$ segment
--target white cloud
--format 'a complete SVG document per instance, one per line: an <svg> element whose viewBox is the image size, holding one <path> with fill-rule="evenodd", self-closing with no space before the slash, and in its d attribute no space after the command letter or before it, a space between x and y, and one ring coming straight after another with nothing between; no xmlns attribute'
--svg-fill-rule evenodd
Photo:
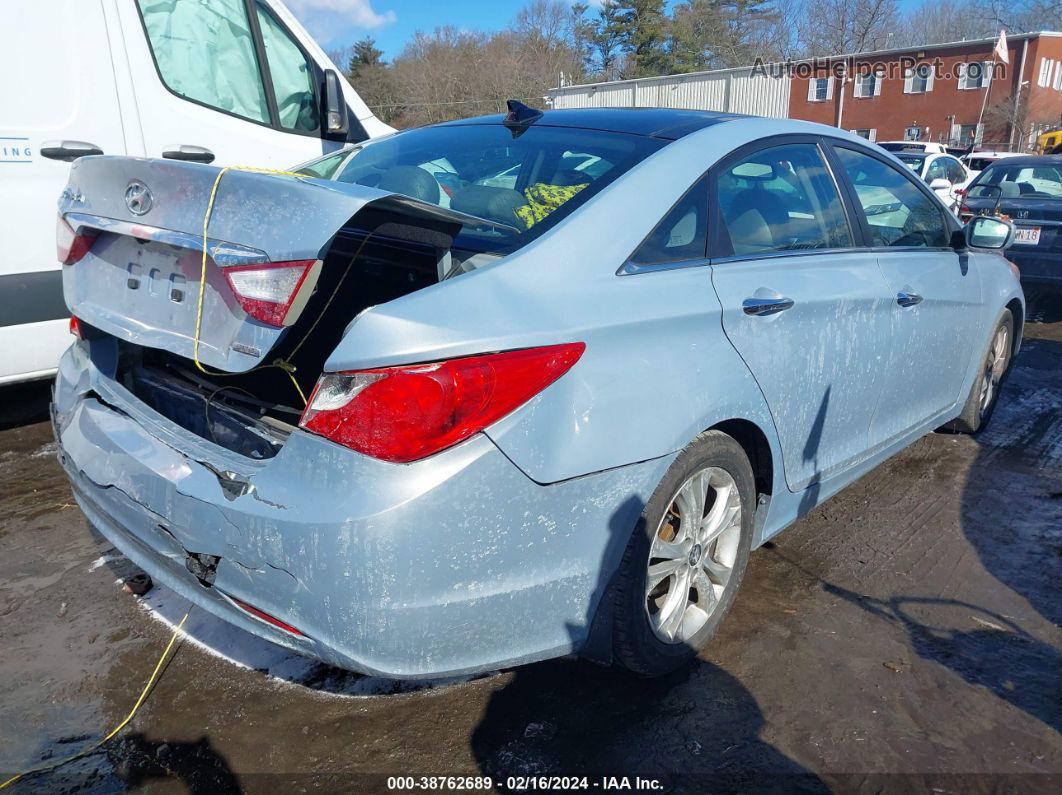
<svg viewBox="0 0 1062 795"><path fill-rule="evenodd" d="M360 28L376 28L396 21L396 14L391 9L379 15L373 8L370 0L285 0L288 6L298 17L303 18L316 12L325 12L335 20L347 23Z"/></svg>

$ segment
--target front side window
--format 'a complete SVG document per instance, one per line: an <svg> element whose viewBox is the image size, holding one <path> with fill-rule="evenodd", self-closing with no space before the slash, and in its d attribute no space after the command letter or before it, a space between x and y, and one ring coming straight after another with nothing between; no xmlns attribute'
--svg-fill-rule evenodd
<svg viewBox="0 0 1062 795"><path fill-rule="evenodd" d="M460 251L502 254L513 252L560 221L641 160L666 145L665 140L612 132L531 125L514 138L510 129L500 124L453 124L413 129L363 145L342 167L333 179L398 193L484 219L484 223L464 226L453 247Z"/></svg>
<svg viewBox="0 0 1062 795"><path fill-rule="evenodd" d="M938 158L930 164L925 175L925 179L927 183L931 183L936 179L949 179L946 161L942 158Z"/></svg>
<svg viewBox="0 0 1062 795"><path fill-rule="evenodd" d="M163 82L177 95L256 122L270 122L270 116L246 11L242 0L202 0L198 2L174 2L170 0L137 0L153 55Z"/></svg>
<svg viewBox="0 0 1062 795"><path fill-rule="evenodd" d="M947 247L950 236L940 208L895 167L868 155L845 148L836 148L837 153L854 188L872 236L873 245L883 247Z"/></svg>
<svg viewBox="0 0 1062 795"><path fill-rule="evenodd" d="M707 181L702 178L664 218L630 258L630 262L637 265L656 265L704 258L706 254L707 206Z"/></svg>
<svg viewBox="0 0 1062 795"><path fill-rule="evenodd" d="M716 202L734 254L739 256L782 251L823 249L851 246L851 237L836 186L817 146L802 143L779 146L759 151L724 168L718 176Z"/></svg>
<svg viewBox="0 0 1062 795"><path fill-rule="evenodd" d="M257 13L277 107L279 124L283 129L306 131L316 131L318 127L318 105L314 88L314 73L309 62L295 43L269 12L257 5Z"/></svg>
<svg viewBox="0 0 1062 795"><path fill-rule="evenodd" d="M946 170L946 178L954 184L958 185L966 180L966 172L964 168L958 161L953 158L945 158Z"/></svg>

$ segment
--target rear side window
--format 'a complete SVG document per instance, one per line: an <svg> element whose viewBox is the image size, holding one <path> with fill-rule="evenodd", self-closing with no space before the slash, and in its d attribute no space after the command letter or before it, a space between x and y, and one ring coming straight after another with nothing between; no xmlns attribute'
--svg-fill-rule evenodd
<svg viewBox="0 0 1062 795"><path fill-rule="evenodd" d="M169 89L180 96L238 116L259 122L270 122L270 116L245 7L242 0L201 0L197 2L174 2L170 0L138 0L143 21L160 76Z"/></svg>
<svg viewBox="0 0 1062 795"><path fill-rule="evenodd" d="M646 266L706 258L707 202L707 179L702 179L672 208L630 258L632 264Z"/></svg>
<svg viewBox="0 0 1062 795"><path fill-rule="evenodd" d="M918 247L946 247L950 237L940 208L895 167L870 156L845 148L837 148L837 153L852 183L871 233L873 246Z"/></svg>
<svg viewBox="0 0 1062 795"><path fill-rule="evenodd" d="M724 167L719 175L716 202L735 256L773 252L851 247L852 240L836 186L817 146L810 143L799 143L764 149Z"/></svg>

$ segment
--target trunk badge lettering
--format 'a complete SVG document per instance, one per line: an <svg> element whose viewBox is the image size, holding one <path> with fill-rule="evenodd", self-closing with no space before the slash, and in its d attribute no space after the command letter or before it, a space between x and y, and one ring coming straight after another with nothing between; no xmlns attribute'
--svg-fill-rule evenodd
<svg viewBox="0 0 1062 795"><path fill-rule="evenodd" d="M130 212L138 216L144 215L151 210L153 201L153 197L147 186L139 180L132 180L128 185L125 191L125 203Z"/></svg>
<svg viewBox="0 0 1062 795"><path fill-rule="evenodd" d="M258 348L238 342L232 342L230 347L233 351L254 357L259 358L262 356L262 352Z"/></svg>

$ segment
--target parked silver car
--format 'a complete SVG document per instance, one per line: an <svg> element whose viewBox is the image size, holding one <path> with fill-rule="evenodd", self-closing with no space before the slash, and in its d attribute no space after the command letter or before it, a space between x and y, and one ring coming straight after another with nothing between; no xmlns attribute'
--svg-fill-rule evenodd
<svg viewBox="0 0 1062 795"><path fill-rule="evenodd" d="M480 671L576 652L651 676L680 666L707 643L732 605L751 550L883 460L942 424L973 432L986 421L1022 333L1023 297L1014 270L1000 254L1013 232L1005 221L978 217L964 230L923 182L876 146L836 129L807 123L663 109L534 112L516 105L511 113L412 130L368 144L322 178L267 175L171 161L97 157L76 161L61 204L59 230L65 292L80 338L63 357L55 389L54 420L62 460L84 513L106 538L153 576L211 612L283 646L351 669L395 677L426 677ZM482 181L497 174L513 175L512 188Z"/></svg>

